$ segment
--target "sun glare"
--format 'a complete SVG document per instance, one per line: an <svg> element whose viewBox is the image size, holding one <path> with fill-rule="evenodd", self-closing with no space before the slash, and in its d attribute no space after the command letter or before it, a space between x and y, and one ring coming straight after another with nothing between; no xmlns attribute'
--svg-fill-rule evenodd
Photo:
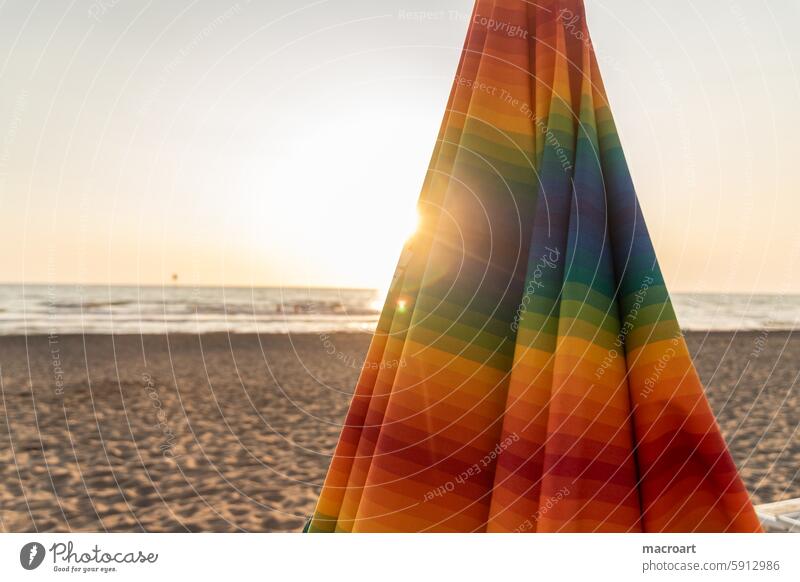
<svg viewBox="0 0 800 582"><path fill-rule="evenodd" d="M405 241L410 240L416 233L419 227L419 221L420 223L419 215L415 209L402 218L401 216L400 231L402 233Z"/></svg>

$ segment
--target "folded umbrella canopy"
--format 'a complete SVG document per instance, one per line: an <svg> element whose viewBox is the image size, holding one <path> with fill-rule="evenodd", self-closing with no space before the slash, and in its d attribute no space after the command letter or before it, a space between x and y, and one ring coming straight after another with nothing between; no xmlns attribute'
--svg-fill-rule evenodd
<svg viewBox="0 0 800 582"><path fill-rule="evenodd" d="M309 531L377 532L755 532L761 528L709 407L677 322L640 209L606 97L580 0L478 0L419 204L421 228L404 249L346 419Z"/></svg>

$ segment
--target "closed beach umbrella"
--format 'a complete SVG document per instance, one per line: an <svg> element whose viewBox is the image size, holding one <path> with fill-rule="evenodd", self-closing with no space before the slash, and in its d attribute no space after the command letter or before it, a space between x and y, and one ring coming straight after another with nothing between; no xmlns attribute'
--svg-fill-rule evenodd
<svg viewBox="0 0 800 582"><path fill-rule="evenodd" d="M478 0L420 200L421 228L404 249L308 531L373 532L760 532L761 528L706 399L674 313L634 189L600 75L580 0Z"/></svg>

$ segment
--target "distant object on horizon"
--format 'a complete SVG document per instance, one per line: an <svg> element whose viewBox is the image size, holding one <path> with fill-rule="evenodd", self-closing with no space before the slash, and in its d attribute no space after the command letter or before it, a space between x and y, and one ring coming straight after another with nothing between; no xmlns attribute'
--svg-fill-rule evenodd
<svg viewBox="0 0 800 582"><path fill-rule="evenodd" d="M173 283L176 283L178 280L178 275L177 273L173 273L171 276L171 279Z"/></svg>

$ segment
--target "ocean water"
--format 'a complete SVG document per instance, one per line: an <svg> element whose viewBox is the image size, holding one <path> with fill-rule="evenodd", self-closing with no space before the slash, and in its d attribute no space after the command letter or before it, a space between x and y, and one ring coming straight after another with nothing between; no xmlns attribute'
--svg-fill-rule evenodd
<svg viewBox="0 0 800 582"><path fill-rule="evenodd" d="M282 288L223 288L91 286L57 285L0 285L0 335L92 333L146 334L165 333L254 332L265 333L370 332L376 324L383 298L381 292L374 290ZM686 330L794 330L800 321L800 296L696 294L674 294L673 299L682 327Z"/></svg>
<svg viewBox="0 0 800 582"><path fill-rule="evenodd" d="M151 287L48 285L2 285L0 289L0 335L93 333L145 334L230 332L235 333L293 333L333 331L371 331L375 326L382 303L380 295L376 290L359 290L276 288Z"/></svg>

